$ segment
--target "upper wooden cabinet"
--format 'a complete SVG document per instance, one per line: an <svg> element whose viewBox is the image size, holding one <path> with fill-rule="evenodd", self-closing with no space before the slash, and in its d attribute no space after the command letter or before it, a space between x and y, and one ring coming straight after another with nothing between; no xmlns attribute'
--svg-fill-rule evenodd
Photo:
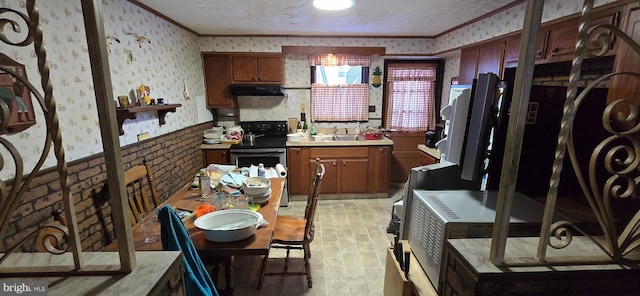
<svg viewBox="0 0 640 296"><path fill-rule="evenodd" d="M573 18L562 22L550 25L543 25L539 30L538 37L536 43L536 64L572 61L574 55L578 32L579 18ZM620 22L620 17L625 6L618 6L597 11L593 13L590 22L590 26L605 24L609 24L614 26L618 26ZM520 44L520 34L507 38L504 53L504 67L513 67L517 66L519 56ZM588 42L586 47L595 52L602 47ZM615 44L610 44L610 50L604 55L616 55ZM601 28L591 36L600 32L609 32Z"/></svg>
<svg viewBox="0 0 640 296"><path fill-rule="evenodd" d="M640 84L636 78L628 75L617 75L612 78L609 88L607 101L610 102L619 99L624 99L631 100L637 104L640 104L640 100L637 95L640 91ZM624 42L619 42L617 50L617 55L614 67L614 72L632 71L637 72L640 64L640 56L635 52ZM621 28L626 34L636 42L640 42L640 8L637 3L631 3L625 11L625 20L622 25Z"/></svg>
<svg viewBox="0 0 640 296"><path fill-rule="evenodd" d="M472 84L474 78L476 78L478 74L490 72L502 77L502 61L505 42L503 41L499 41L462 49L461 54L460 70L458 80L458 84Z"/></svg>
<svg viewBox="0 0 640 296"><path fill-rule="evenodd" d="M231 75L230 60L228 55L208 54L203 54L203 58L205 78L207 105L208 108L235 108L237 105L235 98L230 93L228 87L231 81Z"/></svg>
<svg viewBox="0 0 640 296"><path fill-rule="evenodd" d="M231 55L232 75L232 83L283 83L284 71L284 64L282 55L278 54L268 54L246 55Z"/></svg>

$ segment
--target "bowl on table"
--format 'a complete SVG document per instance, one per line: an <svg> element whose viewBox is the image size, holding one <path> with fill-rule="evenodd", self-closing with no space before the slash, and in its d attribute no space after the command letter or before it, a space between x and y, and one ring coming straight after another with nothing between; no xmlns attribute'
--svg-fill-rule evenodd
<svg viewBox="0 0 640 296"><path fill-rule="evenodd" d="M262 214L250 210L240 209L227 209L206 214L198 218L194 221L194 225L198 228L203 230L206 240L214 242L232 242L242 240L254 235L256 230L263 222L263 218Z"/></svg>
<svg viewBox="0 0 640 296"><path fill-rule="evenodd" d="M292 142L300 142L302 140L303 136L301 133L289 133L291 134L287 134L287 141Z"/></svg>

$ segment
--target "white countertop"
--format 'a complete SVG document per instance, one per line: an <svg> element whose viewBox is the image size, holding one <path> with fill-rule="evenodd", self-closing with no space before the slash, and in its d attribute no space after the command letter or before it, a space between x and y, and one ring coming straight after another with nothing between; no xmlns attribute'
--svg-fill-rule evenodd
<svg viewBox="0 0 640 296"><path fill-rule="evenodd" d="M201 144L201 149L204 150L208 150L206 149L213 150L219 150L230 149L231 145L232 144Z"/></svg>

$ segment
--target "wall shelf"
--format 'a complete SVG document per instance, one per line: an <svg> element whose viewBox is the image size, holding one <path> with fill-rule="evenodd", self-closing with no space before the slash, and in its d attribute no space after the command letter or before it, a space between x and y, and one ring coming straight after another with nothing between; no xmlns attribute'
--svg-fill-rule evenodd
<svg viewBox="0 0 640 296"><path fill-rule="evenodd" d="M118 124L120 131L120 135L124 135L124 131L122 127L123 123L126 119L137 119L137 113L142 112L157 111L159 124L161 126L166 123L165 116L167 112L176 112L177 107L181 107L181 104L163 104L161 105L153 105L142 107L118 108L116 110Z"/></svg>

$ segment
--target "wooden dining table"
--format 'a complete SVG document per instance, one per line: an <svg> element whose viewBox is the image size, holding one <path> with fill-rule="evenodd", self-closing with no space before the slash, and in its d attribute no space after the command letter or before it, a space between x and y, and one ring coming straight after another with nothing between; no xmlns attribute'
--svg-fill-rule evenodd
<svg viewBox="0 0 640 296"><path fill-rule="evenodd" d="M221 263L225 268L225 289L222 294L233 295L233 256L261 256L268 256L270 246L286 178L271 178L271 198L258 209L268 224L257 229L251 237L236 242L218 243L206 240L203 231L194 225L195 216L188 217L183 219L184 224L203 263L208 266L212 266L212 276L217 287L218 268ZM196 207L205 203L200 198L200 190L190 190L190 183L165 201L161 206L167 204L176 209L190 211L195 213ZM150 243L145 243L143 234L139 223L132 228L135 251L145 251L162 250L162 244L159 237L157 241ZM117 251L117 242L114 241L103 249L103 251Z"/></svg>

